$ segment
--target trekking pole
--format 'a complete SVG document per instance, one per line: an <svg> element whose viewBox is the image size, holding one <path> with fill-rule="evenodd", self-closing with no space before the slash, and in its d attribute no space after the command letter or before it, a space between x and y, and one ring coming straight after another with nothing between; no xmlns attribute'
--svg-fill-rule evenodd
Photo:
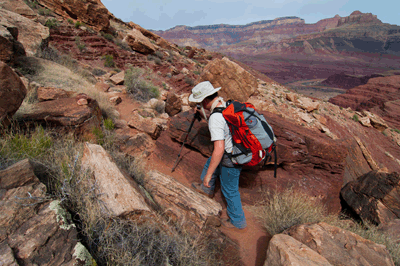
<svg viewBox="0 0 400 266"><path fill-rule="evenodd" d="M174 171L178 163L180 156L181 153L185 143L188 137L194 123L196 119L201 120L200 114L196 111L190 125L186 136L183 142L179 153L177 158L171 171L172 172ZM199 106L197 106L197 109L199 109Z"/></svg>

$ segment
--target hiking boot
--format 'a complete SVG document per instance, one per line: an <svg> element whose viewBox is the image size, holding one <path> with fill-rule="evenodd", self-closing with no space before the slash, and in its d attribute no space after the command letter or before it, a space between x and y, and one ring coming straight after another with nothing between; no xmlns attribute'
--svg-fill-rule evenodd
<svg viewBox="0 0 400 266"><path fill-rule="evenodd" d="M229 218L224 218L226 219L221 219L221 225L226 228L231 229L235 229L242 230L246 228L247 227L242 228L238 228L234 226L231 222Z"/></svg>
<svg viewBox="0 0 400 266"><path fill-rule="evenodd" d="M205 192L202 188L202 183L199 183L196 182L192 183L192 186L195 190L196 191L210 198L213 198L214 194L213 193L209 194Z"/></svg>
<svg viewBox="0 0 400 266"><path fill-rule="evenodd" d="M226 227L227 228L237 228L231 223L229 218L225 219L221 219L221 222L222 226Z"/></svg>

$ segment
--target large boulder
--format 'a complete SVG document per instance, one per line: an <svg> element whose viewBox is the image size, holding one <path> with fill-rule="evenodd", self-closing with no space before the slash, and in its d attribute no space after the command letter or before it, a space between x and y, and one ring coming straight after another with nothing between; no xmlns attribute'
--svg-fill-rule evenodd
<svg viewBox="0 0 400 266"><path fill-rule="evenodd" d="M182 225L188 230L196 234L200 233L205 224L205 223L210 216L219 216L222 211L222 206L217 202L185 186L170 176L157 171L150 171L147 176L144 183L145 188L149 191L155 201L162 209L169 218Z"/></svg>
<svg viewBox="0 0 400 266"><path fill-rule="evenodd" d="M8 22L7 19L0 16L0 61L13 63L15 58L22 55L25 55L25 51L21 43L18 42L18 28L14 25Z"/></svg>
<svg viewBox="0 0 400 266"><path fill-rule="evenodd" d="M367 220L376 224L388 223L392 220L400 218L400 177L399 173L395 172L389 174L385 172L376 170L360 176L356 181L349 182L342 190L340 194L349 207L363 219Z"/></svg>
<svg viewBox="0 0 400 266"><path fill-rule="evenodd" d="M105 151L103 147L95 144L85 143L84 153L82 159L82 167L90 172L93 176L100 192L100 198L104 203L108 211L107 215L114 216L128 217L136 213L151 213L151 211L136 182L129 176L120 170L109 154Z"/></svg>
<svg viewBox="0 0 400 266"><path fill-rule="evenodd" d="M59 201L50 201L46 195L46 188L38 179L35 175L31 163L27 160L23 160L0 172L0 197L1 201L0 224L0 260L2 265L80 265L92 262L92 258L86 249L78 240L78 234L75 225L71 223L70 215L61 207ZM86 254L85 258L79 255Z"/></svg>
<svg viewBox="0 0 400 266"><path fill-rule="evenodd" d="M27 18L32 19L37 18L37 14L22 0L4 0L0 2L0 7L12 12L19 14Z"/></svg>
<svg viewBox="0 0 400 266"><path fill-rule="evenodd" d="M17 111L21 104L27 93L26 89L23 83L16 73L7 65L3 62L0 61L0 124L7 125L9 121L13 114Z"/></svg>
<svg viewBox="0 0 400 266"><path fill-rule="evenodd" d="M295 226L283 232L294 238L310 248L328 260L333 265L347 265L362 266L367 265L386 266L395 266L388 251L385 246L375 243L349 231L321 222L317 224L306 224Z"/></svg>
<svg viewBox="0 0 400 266"><path fill-rule="evenodd" d="M173 116L180 112L182 109L182 102L181 98L172 92L168 92L166 99L165 107L165 111L169 116Z"/></svg>
<svg viewBox="0 0 400 266"><path fill-rule="evenodd" d="M100 125L102 117L100 108L96 100L92 99L84 94L80 94L72 98L61 98L49 101L44 101L34 104L30 110L26 113L21 115L23 121L27 123L31 122L36 123L43 124L47 126L58 127L64 130L72 131L78 136L84 139L94 139L95 137L93 132L95 127L96 128L100 129Z"/></svg>
<svg viewBox="0 0 400 266"><path fill-rule="evenodd" d="M0 9L0 18L1 25L9 25L5 28L14 28L18 29L17 35L12 37L20 42L23 46L27 55L31 56L35 55L38 50L42 48L47 46L48 40L50 35L48 26L46 27L39 23L37 23L32 20L13 12L4 9Z"/></svg>
<svg viewBox="0 0 400 266"><path fill-rule="evenodd" d="M215 59L206 65L200 77L199 82L204 81L210 81L214 87L221 87L219 94L227 100L230 99L237 100L242 102L247 101L250 96L255 93L258 86L258 83L256 78L236 63L225 57L221 59Z"/></svg>
<svg viewBox="0 0 400 266"><path fill-rule="evenodd" d="M110 24L110 19L111 15L106 7L102 4L100 0L88 0L84 1L78 0L38 0L37 2L42 5L50 9L56 13L66 18L71 18L75 20L83 22L92 27L98 31L108 31Z"/></svg>
<svg viewBox="0 0 400 266"><path fill-rule="evenodd" d="M278 266L282 265L289 266L301 265L314 266L331 266L332 264L328 262L325 258L316 252L299 241L287 235L283 234L278 234L273 236L269 243L267 252L266 259L264 266Z"/></svg>
<svg viewBox="0 0 400 266"><path fill-rule="evenodd" d="M133 50L143 54L151 54L155 52L156 50L156 46L152 44L148 38L142 34L139 30L135 29L130 30L123 40L126 44L130 46Z"/></svg>

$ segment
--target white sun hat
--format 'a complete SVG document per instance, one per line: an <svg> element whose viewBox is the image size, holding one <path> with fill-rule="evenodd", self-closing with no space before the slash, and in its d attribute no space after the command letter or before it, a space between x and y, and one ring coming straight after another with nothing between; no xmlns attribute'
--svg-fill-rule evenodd
<svg viewBox="0 0 400 266"><path fill-rule="evenodd" d="M201 102L207 97L213 94L221 89L221 87L217 88L214 88L212 84L208 81L205 81L198 84L192 89L192 93L189 97L189 101L192 102L200 103Z"/></svg>

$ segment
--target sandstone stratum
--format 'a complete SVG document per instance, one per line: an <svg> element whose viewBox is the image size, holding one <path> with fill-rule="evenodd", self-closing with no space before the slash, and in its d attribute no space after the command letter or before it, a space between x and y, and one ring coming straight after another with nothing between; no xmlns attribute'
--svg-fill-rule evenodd
<svg viewBox="0 0 400 266"><path fill-rule="evenodd" d="M398 245L400 241L400 144L398 47L399 26L383 24L375 15L355 12L347 17L335 16L310 25L295 16L237 26L224 25L193 27L180 26L164 32L150 31L133 22L123 22L108 11L99 0L5 0L0 3L0 119L1 124L0 155L0 265L320 265L400 265ZM189 103L188 98L194 85L208 79L224 98L252 103L272 127L277 138L277 178L274 178L274 164L268 161L265 166L244 168L238 183L248 227L242 231L221 226L221 219L227 218L226 203L218 183L213 199L191 189L191 182L198 182L203 167L213 148L206 120L195 121L189 133L189 127L194 118L194 106ZM260 211L278 195L290 191L294 198L299 192L313 209L321 206L325 218L285 224L282 218L278 223L282 229L275 233L262 218L290 216L290 210L282 209L276 213ZM363 58L365 64L343 66L325 58L349 57L350 50L366 31L368 35L362 41L374 40L385 49L376 59L367 46L357 47L349 60ZM285 80L302 82L313 78L312 85L328 99L293 89ZM199 36L216 38L207 47ZM375 71L384 64L393 70L385 73ZM220 38L234 32L237 38ZM265 63L254 59L275 59ZM333 96L329 90L337 88Z"/></svg>

